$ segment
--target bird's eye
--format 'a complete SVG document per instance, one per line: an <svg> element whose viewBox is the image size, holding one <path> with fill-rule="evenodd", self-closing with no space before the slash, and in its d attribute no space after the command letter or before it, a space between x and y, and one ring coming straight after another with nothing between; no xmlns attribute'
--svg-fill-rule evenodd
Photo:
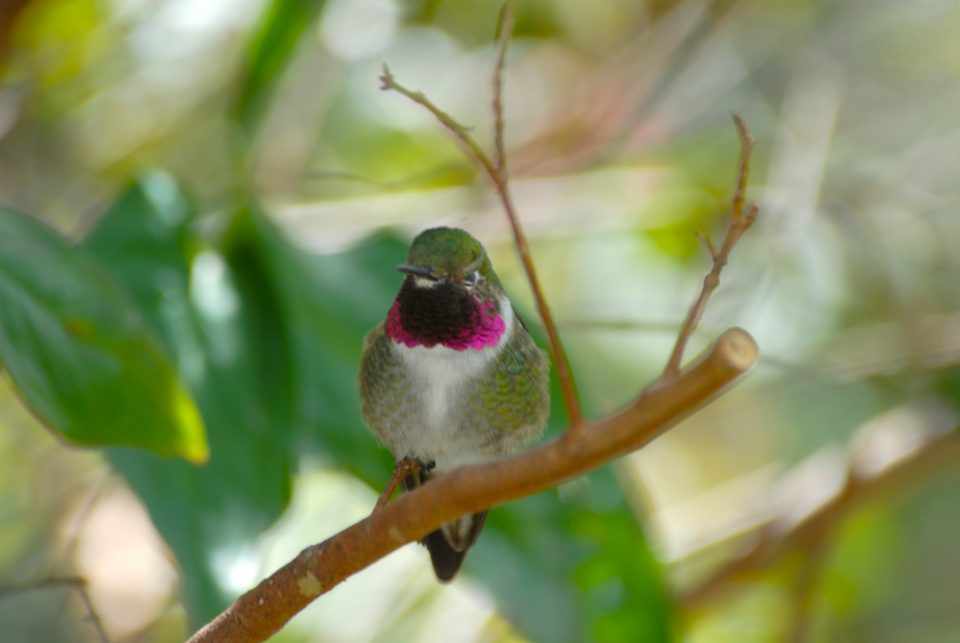
<svg viewBox="0 0 960 643"><path fill-rule="evenodd" d="M466 286L475 286L481 281L481 277L478 271L474 271L464 276L463 281Z"/></svg>

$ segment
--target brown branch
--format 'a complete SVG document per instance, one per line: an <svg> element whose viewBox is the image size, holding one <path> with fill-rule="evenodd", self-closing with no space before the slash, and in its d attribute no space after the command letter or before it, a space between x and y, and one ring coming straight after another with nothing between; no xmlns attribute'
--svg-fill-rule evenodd
<svg viewBox="0 0 960 643"><path fill-rule="evenodd" d="M699 323L708 300L719 285L721 272L727 263L731 251L741 236L754 222L758 213L758 207L752 203L744 214L746 184L749 176L750 161L755 142L742 118L735 114L733 118L740 139L741 153L737 178L730 207L728 228L719 250L704 233L697 234L710 254L712 261L711 270L704 278L700 293L689 310L682 324L673 349L661 377L666 380L673 379L679 374L684 351L689 340Z"/></svg>
<svg viewBox="0 0 960 643"><path fill-rule="evenodd" d="M404 545L415 541L450 520L547 489L639 448L688 415L752 367L759 353L752 337L740 328L728 329L698 361L671 382L657 381L618 413L586 424L587 431L568 431L558 439L515 456L457 469L405 494L363 520L319 544L306 548L292 561L236 600L231 606L191 638L190 643L228 642L241 643L265 640L313 600L357 572Z"/></svg>
<svg viewBox="0 0 960 643"><path fill-rule="evenodd" d="M89 596L87 589L87 582L83 577L69 576L53 577L35 581L0 586L0 598L26 592L48 589L54 587L65 587L77 592L87 613L87 617L96 632L101 643L110 643L100 618Z"/></svg>
<svg viewBox="0 0 960 643"><path fill-rule="evenodd" d="M853 465L848 470L845 483L837 493L799 520L792 522L783 517L769 521L760 528L750 547L718 568L692 588L680 594L677 602L686 610L693 609L720 594L737 580L766 569L782 559L784 555L798 549L813 550L830 530L863 504L893 491L901 489L913 482L927 478L946 464L955 464L960 458L960 425L950 430L929 438L921 445L888 465L872 472L858 473Z"/></svg>
<svg viewBox="0 0 960 643"><path fill-rule="evenodd" d="M583 423L583 416L572 371L539 280L526 237L519 220L510 191L503 134L502 77L503 66L513 24L513 3L509 0L504 6L500 21L496 60L493 73L494 161L490 158L470 135L465 127L435 105L421 92L408 89L397 82L385 64L381 78L381 89L396 91L428 110L454 137L471 157L483 170L494 187L510 224L516 247L533 294L538 313L547 334L564 399L566 409L572 429L578 429Z"/></svg>

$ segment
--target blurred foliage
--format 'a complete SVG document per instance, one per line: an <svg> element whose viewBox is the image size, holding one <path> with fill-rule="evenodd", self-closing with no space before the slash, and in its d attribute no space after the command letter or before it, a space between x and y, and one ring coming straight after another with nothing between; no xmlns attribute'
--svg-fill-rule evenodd
<svg viewBox="0 0 960 643"><path fill-rule="evenodd" d="M268 5L249 46L249 56L235 101L235 115L245 134L250 135L256 131L257 121L267 107L264 103L268 100L273 86L278 80L305 31L314 23L317 15L326 3L322 0L310 0L306 2L295 0L272 0Z"/></svg>
<svg viewBox="0 0 960 643"><path fill-rule="evenodd" d="M174 373L172 365L140 323L138 310L119 292L104 271L32 218L0 208L0 297L4 303L0 317L0 359L28 405L41 420L73 442L89 445L125 444L141 447L162 455L180 455L198 464L206 460L208 451L199 414Z"/></svg>
<svg viewBox="0 0 960 643"><path fill-rule="evenodd" d="M222 3L33 0L0 7L0 356L5 371L0 406L0 578L11 585L82 570L86 514L103 505L103 478L116 471L139 498L175 560L182 588L136 625L120 625L127 604L93 600L118 640L175 640L210 617L261 575L271 542L289 543L291 555L337 527L286 532L296 494L319 493L308 472L333 469L376 491L393 465L360 421L355 380L363 336L388 310L410 232L442 221L464 224L486 241L501 275L536 335L535 316L503 220L469 164L436 124L398 97L378 92L377 74L386 60L403 83L425 91L484 143L490 140L489 79L497 8L482 0L248 0ZM515 197L591 414L615 410L657 372L705 265L695 232L720 235L737 152L728 112L742 113L759 141L750 193L761 203L762 219L737 250L694 343L702 346L722 326L741 324L757 336L766 360L749 381L630 459L553 490L494 510L458 584L425 591L404 574L375 566L377 597L359 591L338 622L368 622L368 639L582 641L786 639L798 601L797 578L813 560L794 552L733 596L688 611L670 597L736 549L766 496L790 480L796 462L828 460L886 423L949 425L960 408L960 296L956 181L960 132L953 110L960 73L956 5L946 0L906 5L891 0L743 2L537 0L520 2L506 76L507 128ZM924 491L877 503L826 533L809 600L809 640L951 640L956 631L955 468ZM88 640L90 632L65 623L85 610L75 595L53 588L0 597L0 640ZM334 627L306 611L277 640L337 640ZM61 438L109 447L96 452L71 450L42 432L25 407ZM331 512L346 520L369 505L330 499ZM556 381L549 436L566 427ZM826 468L803 486L815 497L838 470ZM334 601L366 582L358 577L324 598ZM202 459L205 432L210 461L200 467L171 455ZM390 610L369 607L380 596L396 597Z"/></svg>

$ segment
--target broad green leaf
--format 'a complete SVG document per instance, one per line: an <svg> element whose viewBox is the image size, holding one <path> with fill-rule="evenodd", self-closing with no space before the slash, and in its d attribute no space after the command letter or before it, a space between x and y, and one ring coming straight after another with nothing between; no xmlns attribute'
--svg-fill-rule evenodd
<svg viewBox="0 0 960 643"><path fill-rule="evenodd" d="M69 440L84 445L127 445L143 448L162 456L182 456L195 463L207 459L207 446L199 413L164 352L146 329L134 305L105 273L79 249L70 246L65 240L35 220L5 208L0 210L0 359L27 405L45 424Z"/></svg>
<svg viewBox="0 0 960 643"><path fill-rule="evenodd" d="M192 209L170 178L156 174L133 186L104 216L85 241L87 249L117 275L172 354L196 398L208 430L211 457L207 466L198 470L125 450L113 450L110 458L145 502L157 527L175 553L184 571L186 600L195 619L207 620L221 610L244 579L242 574L252 541L282 512L290 496L292 409L289 356L285 320L277 312L276 294L264 272L255 241L240 230L223 248L205 247L193 231Z"/></svg>
<svg viewBox="0 0 960 643"><path fill-rule="evenodd" d="M196 624L212 618L240 590L250 587L250 551L255 539L283 511L289 499L292 471L306 452L317 451L379 485L390 476L392 461L360 422L355 381L363 334L384 314L389 301L378 296L393 288L394 270L371 271L369 265L393 266L398 243L379 241L334 257L315 258L296 250L252 207L237 212L226 241L215 248L204 245L193 230L191 209L170 179L153 175L132 187L100 221L86 241L87 248L118 276L169 349L196 398L208 429L212 457L204 469L193 469L124 450L115 450L110 457L146 504L157 527L175 553L184 573L186 600ZM354 273L354 287L340 279Z"/></svg>
<svg viewBox="0 0 960 643"><path fill-rule="evenodd" d="M671 613L662 573L651 553L645 537L608 468L604 468L562 487L491 510L485 529L466 562L466 572L480 579L491 591L501 612L524 634L532 640L564 642L592 641L642 641L654 643L671 641Z"/></svg>
<svg viewBox="0 0 960 643"><path fill-rule="evenodd" d="M298 423L303 429L301 436L304 445L327 456L332 463L355 474L375 487L382 486L392 473L393 461L389 452L378 444L361 420L357 378L364 335L384 318L401 281L401 275L393 268L406 255L406 245L394 236L383 234L372 237L347 252L327 255L312 255L294 247L262 216L257 220L262 251L280 292L281 312L290 322L290 339L296 372L293 378Z"/></svg>
<svg viewBox="0 0 960 643"><path fill-rule="evenodd" d="M248 137L253 134L269 102L270 94L301 38L325 4L324 0L272 0L267 6L250 42L246 66L234 107L234 114L243 131Z"/></svg>
<svg viewBox="0 0 960 643"><path fill-rule="evenodd" d="M579 593L579 603L593 641L633 641L664 642L672 640L672 610L662 571L610 466L590 474L563 495L567 513L562 529L569 531L584 553L577 558L572 578Z"/></svg>

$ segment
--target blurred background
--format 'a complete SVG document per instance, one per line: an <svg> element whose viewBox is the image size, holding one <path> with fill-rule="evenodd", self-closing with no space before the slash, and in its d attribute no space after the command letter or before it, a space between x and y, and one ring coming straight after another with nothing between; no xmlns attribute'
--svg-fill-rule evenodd
<svg viewBox="0 0 960 643"><path fill-rule="evenodd" d="M762 362L745 381L640 452L574 482L496 510L456 584L436 585L423 548L408 546L318 599L273 639L279 641L956 641L960 628L958 407L960 399L960 9L954 1L521 0L505 73L506 133L515 198L589 414L596 418L623 405L658 374L709 263L695 233L721 238L740 151L730 113L742 114L758 142L749 190L761 217L736 250L688 354L693 356L729 325L748 328L761 346ZM129 448L81 449L63 442L32 418L6 374L0 382L0 633L2 641L100 641L96 621L111 641L179 641L295 553L368 514L393 465L359 420L355 379L363 335L390 307L406 245L416 231L439 223L463 226L484 241L513 299L534 328L538 323L504 217L482 176L430 116L397 94L378 90L384 62L402 84L425 92L486 146L491 138L490 81L498 6L483 0L397 0L8 0L0 6L0 203L49 223L124 290L173 362L203 415L212 456L203 468ZM567 423L556 393L550 435Z"/></svg>

